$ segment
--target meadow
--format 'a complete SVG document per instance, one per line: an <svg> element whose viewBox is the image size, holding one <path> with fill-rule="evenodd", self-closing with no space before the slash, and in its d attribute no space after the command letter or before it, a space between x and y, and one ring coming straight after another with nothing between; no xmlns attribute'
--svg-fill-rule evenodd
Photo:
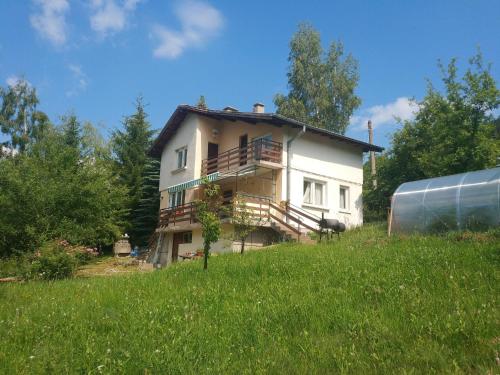
<svg viewBox="0 0 500 375"><path fill-rule="evenodd" d="M498 231L478 234L456 233L443 236L416 236L387 238L381 226L367 226L344 234L341 239L318 245L283 244L257 251L210 257L208 272L203 270L201 261L183 262L155 272L43 282L7 283L0 285L0 374L61 373L136 373L183 374L224 373L244 374L267 373L311 374L340 373L498 373L500 369L500 314L498 300L500 293L500 239Z"/></svg>

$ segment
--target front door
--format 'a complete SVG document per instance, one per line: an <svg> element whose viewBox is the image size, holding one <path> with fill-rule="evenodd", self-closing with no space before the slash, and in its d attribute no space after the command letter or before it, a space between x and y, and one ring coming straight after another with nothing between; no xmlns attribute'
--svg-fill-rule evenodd
<svg viewBox="0 0 500 375"><path fill-rule="evenodd" d="M214 143L208 142L208 147L207 174L210 174L218 171L218 162L217 157L219 153L219 145Z"/></svg>
<svg viewBox="0 0 500 375"><path fill-rule="evenodd" d="M176 262L178 259L179 244L183 243L183 233L181 232L177 233L174 233L173 237L172 252L172 262Z"/></svg>
<svg viewBox="0 0 500 375"><path fill-rule="evenodd" d="M247 155L248 139L248 135L246 134L241 136L240 135L239 144L240 162L240 166L246 165L247 163Z"/></svg>

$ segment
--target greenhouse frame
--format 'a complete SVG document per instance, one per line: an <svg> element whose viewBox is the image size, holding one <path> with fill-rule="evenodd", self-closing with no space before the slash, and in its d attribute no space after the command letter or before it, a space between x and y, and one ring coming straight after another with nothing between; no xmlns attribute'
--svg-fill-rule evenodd
<svg viewBox="0 0 500 375"><path fill-rule="evenodd" d="M464 230L483 230L500 225L500 167L495 168L441 177L404 183L398 187L391 200L390 232L397 233L429 233Z"/></svg>

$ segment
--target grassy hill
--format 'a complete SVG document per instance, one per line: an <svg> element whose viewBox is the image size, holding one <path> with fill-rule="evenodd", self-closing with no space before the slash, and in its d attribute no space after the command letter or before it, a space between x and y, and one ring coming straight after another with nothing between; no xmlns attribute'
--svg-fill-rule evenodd
<svg viewBox="0 0 500 375"><path fill-rule="evenodd" d="M62 281L0 285L0 373L15 373L287 373L378 372L382 373L465 372L499 372L500 332L499 312L500 279L499 274L500 256L498 232L486 234L457 234L441 237L386 238L382 228L369 226L346 234L341 240L315 246L286 244L259 251L210 258L208 273L203 271L201 262L184 262L154 273Z"/></svg>

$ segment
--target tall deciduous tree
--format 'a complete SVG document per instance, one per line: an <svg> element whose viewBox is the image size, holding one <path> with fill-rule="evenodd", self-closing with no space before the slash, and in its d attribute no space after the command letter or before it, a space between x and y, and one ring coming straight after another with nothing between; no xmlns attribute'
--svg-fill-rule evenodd
<svg viewBox="0 0 500 375"><path fill-rule="evenodd" d="M50 124L47 116L42 112L37 111L36 107L39 102L35 88L30 85L26 80L22 79L17 81L14 85L10 85L6 88L0 87L0 130L10 138L6 145L12 149L17 149L22 152L33 141L41 138L43 132Z"/></svg>
<svg viewBox="0 0 500 375"><path fill-rule="evenodd" d="M360 106L361 100L354 92L359 80L358 67L357 61L349 54L344 57L344 48L341 42L332 42L329 49L325 54L321 44L320 34L310 24L301 24L292 39L290 45L288 83L290 90L287 96L278 93L273 100L277 108L277 113L322 128L344 134L349 123L349 119L355 109Z"/></svg>
<svg viewBox="0 0 500 375"><path fill-rule="evenodd" d="M139 97L136 101L136 112L132 115L125 118L123 122L124 131L117 130L113 133L113 148L117 161L117 170L121 183L129 189L129 197L127 206L129 210L128 225L127 229L134 244L141 235L137 232L142 230L133 225L133 218L137 213L142 193L145 169L149 161L147 153L152 143L153 132L147 119L147 115L142 97Z"/></svg>
<svg viewBox="0 0 500 375"><path fill-rule="evenodd" d="M500 154L500 141L494 115L500 104L500 92L490 72L490 66L483 63L482 55L479 51L469 62L469 66L463 77L459 78L455 58L446 66L440 65L444 92L439 91L429 82L426 96L418 104L419 108L414 120L404 122L402 128L393 135L391 149L384 155L378 158L377 174L378 188L372 190L370 180L365 188L364 202L367 209L384 216L383 210L390 205L389 198L397 187L404 182L494 167Z"/></svg>

